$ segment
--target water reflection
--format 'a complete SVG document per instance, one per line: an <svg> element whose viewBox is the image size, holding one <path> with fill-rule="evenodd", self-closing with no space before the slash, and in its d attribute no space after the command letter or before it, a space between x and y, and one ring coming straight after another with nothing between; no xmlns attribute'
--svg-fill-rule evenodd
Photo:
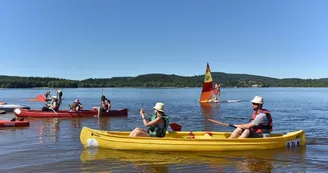
<svg viewBox="0 0 328 173"><path fill-rule="evenodd" d="M213 127L213 123L210 122L206 119L211 118L218 118L220 115L220 103L201 103L200 105L202 115L203 113L204 123L204 130L208 131L212 131Z"/></svg>
<svg viewBox="0 0 328 173"><path fill-rule="evenodd" d="M61 119L57 118L48 118L46 119L42 119L42 121L40 127L38 128L39 138L39 143L42 144L46 142L46 140L45 142L46 137L50 137L53 143L57 143L58 138L57 134L60 129L60 125Z"/></svg>
<svg viewBox="0 0 328 173"><path fill-rule="evenodd" d="M92 148L84 149L81 154L80 158L83 163L82 168L96 162L98 169L111 169L108 164L117 163L124 163L123 165L131 165L139 172L168 172L170 164L178 168L180 167L189 169L193 168L209 170L209 169L213 172L229 172L233 171L252 172L271 172L276 168L284 166L292 165L296 163L303 162L305 155L306 147L302 147L292 150L284 148L280 149L261 151L228 152L197 152L193 153L179 152L151 152L129 151L123 151ZM126 166L119 168L123 171ZM306 168L299 167L297 168L303 170Z"/></svg>
<svg viewBox="0 0 328 173"><path fill-rule="evenodd" d="M100 116L99 118L98 116L98 121L99 129L102 130L108 130L110 127L110 120L109 116Z"/></svg>

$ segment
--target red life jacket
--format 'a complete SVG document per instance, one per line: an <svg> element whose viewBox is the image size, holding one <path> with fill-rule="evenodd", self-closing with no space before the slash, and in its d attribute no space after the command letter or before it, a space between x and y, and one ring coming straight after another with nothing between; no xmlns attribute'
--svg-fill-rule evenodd
<svg viewBox="0 0 328 173"><path fill-rule="evenodd" d="M273 123L271 115L269 111L265 109L260 110L260 113L265 113L267 117L269 120L269 125L261 125L253 127L252 130L257 133L262 133L263 130L261 129L265 129L270 131L271 132L273 128ZM258 114L255 113L257 112L254 112L250 121L253 121Z"/></svg>

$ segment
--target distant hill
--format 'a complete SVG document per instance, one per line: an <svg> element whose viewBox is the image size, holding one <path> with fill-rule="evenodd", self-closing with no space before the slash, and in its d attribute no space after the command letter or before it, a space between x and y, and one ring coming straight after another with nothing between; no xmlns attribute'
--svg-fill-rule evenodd
<svg viewBox="0 0 328 173"><path fill-rule="evenodd" d="M101 78L91 78L83 80L72 80L59 78L45 77L31 77L9 76L0 75L0 88L28 88L39 87L62 88L94 87L170 87L202 87L204 79L204 75L188 76L180 76L172 74L171 75L165 74L144 74L134 77L123 77ZM242 74L231 74L220 72L212 72L212 77L215 82L219 82L222 87L328 87L328 78L314 79L305 79L291 78L281 79L256 75Z"/></svg>

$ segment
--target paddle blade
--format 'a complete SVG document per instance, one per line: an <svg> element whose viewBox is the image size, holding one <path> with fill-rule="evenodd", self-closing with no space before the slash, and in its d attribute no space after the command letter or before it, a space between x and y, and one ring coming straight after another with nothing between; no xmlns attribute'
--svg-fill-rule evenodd
<svg viewBox="0 0 328 173"><path fill-rule="evenodd" d="M40 94L38 94L37 97L37 99L43 102L47 102L46 101L45 97Z"/></svg>
<svg viewBox="0 0 328 173"><path fill-rule="evenodd" d="M176 123L173 123L169 124L172 130L175 131L181 131L182 127L182 126Z"/></svg>

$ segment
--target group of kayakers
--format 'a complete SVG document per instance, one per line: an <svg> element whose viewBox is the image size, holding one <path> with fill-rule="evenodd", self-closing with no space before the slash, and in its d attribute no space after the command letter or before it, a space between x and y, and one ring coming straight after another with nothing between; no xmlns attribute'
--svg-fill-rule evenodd
<svg viewBox="0 0 328 173"><path fill-rule="evenodd" d="M234 125L236 128L232 133L229 139L236 138L260 138L270 134L272 130L273 123L271 115L269 111L263 108L264 103L263 98L259 96L255 96L253 100L251 101L254 112L251 118L249 123L245 124L240 124ZM164 137L166 133L167 129L169 125L169 120L168 116L164 112L164 104L158 101L154 107L154 114L151 118L151 120L146 120L144 113L145 113L143 109L140 110L140 113L144 126L149 128L147 130L140 128L135 128L130 134L131 137L137 137L135 136L144 137Z"/></svg>
<svg viewBox="0 0 328 173"><path fill-rule="evenodd" d="M41 109L44 111L58 111L60 107L62 100L63 92L60 90L55 90L56 96L51 96L50 91L48 91L44 94L46 102L46 105ZM109 112L111 109L111 104L110 100L105 97L107 96L102 95L101 98L101 103L99 108L98 106L98 114L100 114L102 112ZM72 112L81 111L83 108L83 106L81 102L77 99L75 100L74 100L72 104L69 104L70 110Z"/></svg>
<svg viewBox="0 0 328 173"><path fill-rule="evenodd" d="M269 111L263 108L264 103L263 98L259 96L255 96L253 100L251 101L254 112L251 118L249 123L245 124L240 124L234 125L236 128L232 133L229 139L234 138L258 138L271 133L273 124L271 115ZM139 128L135 128L130 134L131 137L138 137L136 136L145 137L164 137L168 128L169 124L169 118L164 112L164 104L161 102L157 102L153 108L154 113L149 121L145 117L145 113L143 109L140 110L140 114L144 125L148 129ZM42 111L52 111L50 110L58 111L60 106L63 94L62 90L56 90L56 96L51 98L50 91L46 91L45 95L47 103L45 107L43 107ZM98 116L103 112L109 112L111 109L111 102L103 94L101 97L101 104L98 108ZM70 106L70 111L81 111L83 108L83 106L77 98ZM220 94L220 85L216 83L215 88L218 92L217 94Z"/></svg>

